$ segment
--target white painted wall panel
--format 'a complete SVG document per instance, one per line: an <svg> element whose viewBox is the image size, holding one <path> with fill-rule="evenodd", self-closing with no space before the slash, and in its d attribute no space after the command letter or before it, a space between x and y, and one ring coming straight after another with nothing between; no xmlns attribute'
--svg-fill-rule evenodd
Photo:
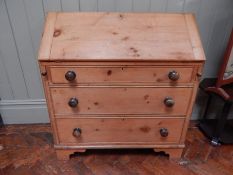
<svg viewBox="0 0 233 175"><path fill-rule="evenodd" d="M72 12L79 11L80 6L79 5L79 0L61 0L61 7L62 11L67 12Z"/></svg>
<svg viewBox="0 0 233 175"><path fill-rule="evenodd" d="M98 0L80 0L80 11L89 11L89 12L93 11L97 11L98 7Z"/></svg>
<svg viewBox="0 0 233 175"><path fill-rule="evenodd" d="M2 59L1 59L0 60L0 76L1 74L0 79L0 95L1 99L7 99L12 100L14 99L13 92L12 87L11 89L10 83L8 79L9 79L7 73L5 69L5 66ZM1 52L0 53L0 58L1 58Z"/></svg>
<svg viewBox="0 0 233 175"><path fill-rule="evenodd" d="M39 77L38 65L35 56L33 47L32 38L29 28L29 23L28 18L23 0L8 0L6 1L7 9L9 14L9 18L11 22L12 26L12 30L14 34L15 42L17 46L19 59L20 59L21 64L26 85L29 98L35 99L38 98L43 98L43 94L41 90L42 89L41 80Z"/></svg>
<svg viewBox="0 0 233 175"><path fill-rule="evenodd" d="M116 1L118 0L98 0L98 11L105 11L109 12L117 10L116 9Z"/></svg>
<svg viewBox="0 0 233 175"><path fill-rule="evenodd" d="M132 11L133 1L134 0L116 0L116 11L121 12L127 12Z"/></svg>
<svg viewBox="0 0 233 175"><path fill-rule="evenodd" d="M31 37L33 50L35 59L37 58L40 42L42 34L44 21L44 12L43 5L42 1L34 0L24 0L25 11L27 18L28 22L29 30Z"/></svg>
<svg viewBox="0 0 233 175"><path fill-rule="evenodd" d="M8 98L5 93L6 92L0 92L5 94L0 98L5 99L12 99L12 97L16 99L25 99L29 98L26 85L25 83L24 76L20 61L18 57L18 51L16 46L15 39L11 26L11 23L8 17L8 14L6 6L5 1L1 1L0 6L0 57L1 61L0 64L5 67L5 74L0 74L1 77L5 75L6 76L7 74L7 78L9 80L4 82L2 81L7 79L5 78L1 78L1 84L10 84L12 90L12 94ZM5 85L1 85L2 87ZM6 88L5 86L4 89Z"/></svg>
<svg viewBox="0 0 233 175"><path fill-rule="evenodd" d="M133 11L136 12L146 12L150 11L150 2L152 1L148 0L133 0Z"/></svg>
<svg viewBox="0 0 233 175"><path fill-rule="evenodd" d="M153 12L165 12L166 10L167 5L168 1L169 0L151 0L150 7L150 11Z"/></svg>
<svg viewBox="0 0 233 175"><path fill-rule="evenodd" d="M166 11L173 12L182 12L184 7L185 0L168 0Z"/></svg>
<svg viewBox="0 0 233 175"><path fill-rule="evenodd" d="M52 11L61 11L62 9L62 5L61 0L42 0L44 8L45 16L47 12Z"/></svg>

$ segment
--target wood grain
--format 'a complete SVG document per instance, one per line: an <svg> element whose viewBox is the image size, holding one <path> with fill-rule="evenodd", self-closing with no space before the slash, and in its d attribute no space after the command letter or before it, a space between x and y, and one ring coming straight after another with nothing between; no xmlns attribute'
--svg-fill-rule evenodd
<svg viewBox="0 0 233 175"><path fill-rule="evenodd" d="M53 13L53 17L47 19L46 33L42 40L42 52L46 56L39 56L45 91L55 138L55 148L59 159L68 159L70 154L75 151L79 152L87 149L128 148L152 148L159 151L167 151L171 158L180 158L184 146L184 142L202 68L205 59L195 21L192 15L188 14L120 13L105 13ZM65 77L66 71L75 71L76 79L69 83ZM168 78L168 73L174 70L181 76L177 81L173 81ZM175 102L173 107L168 107L164 101L168 97ZM160 133L161 127L169 130L167 137L162 137ZM78 102L77 106L70 107L69 102L71 98L75 98Z"/></svg>
<svg viewBox="0 0 233 175"><path fill-rule="evenodd" d="M56 123L54 117L54 113L52 109L53 107L51 96L49 92L48 80L47 76L41 76L43 84L44 91L47 104L48 109L49 117L51 124L51 126L54 132L53 134L53 138L54 144L58 143L58 137L56 132L55 132L57 128ZM43 73L47 74L47 71L46 66L40 64L40 68L41 74Z"/></svg>
<svg viewBox="0 0 233 175"><path fill-rule="evenodd" d="M122 114L120 115L129 114L143 114L147 115L149 114L158 115L162 114L167 115L172 115L176 116L178 115L185 116L187 111L192 92L192 88L156 88L152 86L145 87L141 86L136 87L134 86L122 87L118 87L110 86L112 87L90 86L80 86L76 88L75 87L59 88L50 88L50 93L52 98L53 104L54 113L62 115L71 114L75 115L82 114ZM171 97L175 101L175 105L172 107L166 107L163 100L167 97ZM68 104L69 100L73 97L77 98L79 102L78 106L72 109Z"/></svg>
<svg viewBox="0 0 233 175"><path fill-rule="evenodd" d="M52 41L53 37L54 27L56 20L57 15L54 11L54 13L48 13L46 20L43 34L40 46L38 59L41 60L45 59L49 59L50 55L50 51L52 46Z"/></svg>
<svg viewBox="0 0 233 175"><path fill-rule="evenodd" d="M114 144L119 145L123 145L129 143L139 143L142 145L151 144L149 145L158 144L171 144L178 143L179 141L184 121L183 119L167 119L159 118L154 119L136 118L138 119L130 118L114 118L116 119L108 118L101 118L97 119L89 118L84 119L56 119L58 130L59 144L70 146L69 145L91 144L100 145L113 145L112 147L114 148ZM72 135L74 128L80 128L82 132L80 137L77 138ZM167 128L169 133L167 137L162 137L160 134L160 128Z"/></svg>
<svg viewBox="0 0 233 175"><path fill-rule="evenodd" d="M205 59L205 55L200 38L199 36L200 36L197 25L195 21L195 16L192 14L187 14L186 13L185 18L187 24L188 32L189 30L190 39L193 50L194 55L196 59L202 58Z"/></svg>
<svg viewBox="0 0 233 175"><path fill-rule="evenodd" d="M118 66L98 66L100 67L92 66L75 66L69 65L71 66L50 67L49 69L52 83L62 83L75 84L92 83L90 84L99 83L105 83L103 84L112 83L152 83L156 84L161 83L169 83L172 85L177 85L180 83L187 83L192 81L192 77L193 69L192 67L187 67L165 66L164 67L158 66L130 66L126 65ZM65 75L69 71L74 71L78 77L74 81L70 82L66 80ZM169 71L175 71L179 73L180 77L177 81L173 81L168 78Z"/></svg>
<svg viewBox="0 0 233 175"><path fill-rule="evenodd" d="M204 60L204 57L194 57L188 31L186 30L188 24L185 20L185 16L182 14L161 14L145 13L141 14L125 13L58 13L56 23L54 27L54 31L60 34L53 36L53 46L52 44L50 59L55 60L124 60L174 60L178 61L185 60ZM189 26L195 33L197 29L192 26ZM124 25L124 29L120 28ZM44 60L43 58L39 58L40 60ZM77 21L74 24L73 21ZM80 18L81 20L76 20Z"/></svg>

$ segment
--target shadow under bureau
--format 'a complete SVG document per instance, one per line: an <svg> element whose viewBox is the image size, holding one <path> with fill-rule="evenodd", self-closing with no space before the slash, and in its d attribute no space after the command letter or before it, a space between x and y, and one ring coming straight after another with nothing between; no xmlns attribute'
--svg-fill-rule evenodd
<svg viewBox="0 0 233 175"><path fill-rule="evenodd" d="M178 158L182 155L187 128L192 110L203 65L205 58L194 16L190 14L167 14L145 13L48 13L39 53L39 62L51 123L53 129L55 148L59 159L68 159L70 154L77 152L83 152L87 149L140 148L151 148L157 151L164 151L169 154L171 158Z"/></svg>

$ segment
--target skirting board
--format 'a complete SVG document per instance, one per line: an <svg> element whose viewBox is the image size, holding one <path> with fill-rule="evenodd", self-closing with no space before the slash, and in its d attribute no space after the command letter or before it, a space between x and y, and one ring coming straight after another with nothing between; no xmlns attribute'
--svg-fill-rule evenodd
<svg viewBox="0 0 233 175"><path fill-rule="evenodd" d="M0 112L3 118L4 123L7 124L19 124L40 123L50 123L45 99L34 99L32 100L4 100L0 101ZM200 107L196 105L195 105L193 113L191 118L192 120L196 120L200 118Z"/></svg>
<svg viewBox="0 0 233 175"><path fill-rule="evenodd" d="M46 103L45 99L34 99L32 100L4 100L0 101L0 112L2 116L4 124L17 124L36 123L47 123L51 122L49 120Z"/></svg>

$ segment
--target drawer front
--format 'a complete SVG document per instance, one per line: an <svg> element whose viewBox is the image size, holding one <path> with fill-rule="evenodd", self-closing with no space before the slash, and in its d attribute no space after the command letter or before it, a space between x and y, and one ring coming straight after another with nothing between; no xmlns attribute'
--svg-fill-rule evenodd
<svg viewBox="0 0 233 175"><path fill-rule="evenodd" d="M67 83L72 84L81 83L79 84L86 83L177 83L175 82L186 83L192 81L192 76L193 68L189 67L184 68L178 67L130 67L122 66L120 67L50 67L50 74L52 83ZM169 80L168 74L172 71L176 71L179 76L178 80ZM76 75L74 79L74 74Z"/></svg>
<svg viewBox="0 0 233 175"><path fill-rule="evenodd" d="M183 126L184 119L180 119L146 118L136 118L138 119L130 118L99 118L91 119L93 118L79 119L57 119L56 121L59 140L61 144L66 144L99 143L111 144L112 143L155 143L159 144L168 143L178 143L180 138Z"/></svg>
<svg viewBox="0 0 233 175"><path fill-rule="evenodd" d="M170 87L158 88L149 86L147 87L135 87L131 86L125 87L105 87L97 86L93 87L87 86L83 87L56 87L50 88L54 109L55 114L121 114L155 114L162 115L160 114L173 115L185 115L190 101L192 92L192 88L168 88ZM69 103L75 100L70 99L76 99L76 106L71 107ZM168 106L167 102L174 102L174 106ZM170 97L170 101L167 101L168 97Z"/></svg>

